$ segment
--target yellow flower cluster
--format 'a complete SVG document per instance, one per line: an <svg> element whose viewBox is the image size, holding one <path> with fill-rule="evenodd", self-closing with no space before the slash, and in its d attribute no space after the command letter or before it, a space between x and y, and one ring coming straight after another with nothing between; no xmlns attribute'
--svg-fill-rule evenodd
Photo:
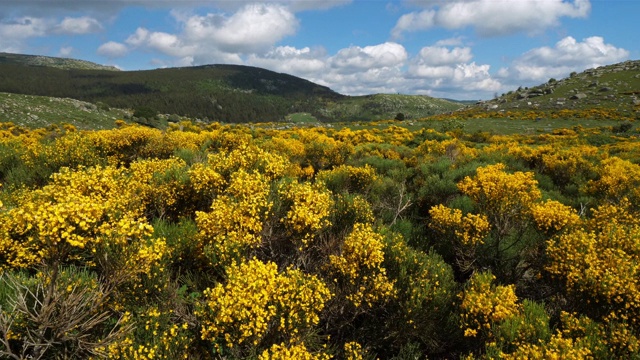
<svg viewBox="0 0 640 360"><path fill-rule="evenodd" d="M449 208L441 204L431 207L429 211L431 218L429 226L442 234L447 234L452 232L460 243L465 246L473 246L481 244L488 233L490 229L490 225L486 217L482 214L478 215L469 213L463 216L461 210Z"/></svg>
<svg viewBox="0 0 640 360"><path fill-rule="evenodd" d="M193 189L201 196L211 200L217 195L222 192L227 183L223 175L212 168L202 163L196 163L189 168L188 173Z"/></svg>
<svg viewBox="0 0 640 360"><path fill-rule="evenodd" d="M334 216L340 219L353 219L354 222L367 223L374 223L375 217L370 203L361 195L340 194L336 196L336 203Z"/></svg>
<svg viewBox="0 0 640 360"><path fill-rule="evenodd" d="M501 353L499 358L508 360L529 359L572 360L593 359L593 355L590 349L582 342L578 342L570 338L564 338L559 334L554 334L548 342L542 342L538 344L523 344L518 347L516 351L510 354Z"/></svg>
<svg viewBox="0 0 640 360"><path fill-rule="evenodd" d="M561 183L565 184L569 182L572 176L589 171L593 171L593 158L597 158L599 149L593 146L577 146L567 149L558 150L553 149L540 155L540 162L542 173L547 174Z"/></svg>
<svg viewBox="0 0 640 360"><path fill-rule="evenodd" d="M239 146L229 151L223 150L219 152L209 155L208 162L212 169L226 177L239 170L252 171L260 172L266 179L271 180L284 176L287 172L290 165L289 161L283 156L266 151L254 145L247 145L245 146Z"/></svg>
<svg viewBox="0 0 640 360"><path fill-rule="evenodd" d="M86 132L68 133L63 136L58 138L51 144L43 146L35 155L43 156L48 164L54 165L59 164L67 166L72 166L83 165L87 166L97 164L99 159L94 143Z"/></svg>
<svg viewBox="0 0 640 360"><path fill-rule="evenodd" d="M279 275L276 263L265 263L255 258L239 265L233 264L227 271L227 280L225 284L219 284L213 288L205 290L206 308L201 311L203 316L202 339L211 340L219 347L219 341L229 348L240 346L257 346L268 331L273 330L294 336L301 330L317 325L320 313L332 295L323 282L313 275L306 275L297 270L289 269Z"/></svg>
<svg viewBox="0 0 640 360"><path fill-rule="evenodd" d="M258 360L288 360L292 359L309 360L328 360L332 358L329 355L324 353L313 353L309 351L303 342L302 343L284 344L285 343L272 345L270 349L263 351L258 358Z"/></svg>
<svg viewBox="0 0 640 360"><path fill-rule="evenodd" d="M546 232L555 231L559 231L566 227L576 226L580 224L580 217L574 209L559 202L554 200L547 200L546 202L533 204L531 208L533 218L538 228Z"/></svg>
<svg viewBox="0 0 640 360"><path fill-rule="evenodd" d="M344 164L348 155L353 152L353 145L348 142L342 142L324 134L318 129L313 130L299 129L294 133L305 146L305 162L309 165L313 166L314 169L319 170L325 169Z"/></svg>
<svg viewBox="0 0 640 360"><path fill-rule="evenodd" d="M540 191L537 187L537 182L534 178L534 172L516 172L512 174L505 172L505 164L500 163L477 168L477 174L474 178L466 177L458 184L458 188L472 199L488 216L494 226L499 226L509 219L522 216L528 211L531 204L540 199L541 195Z"/></svg>
<svg viewBox="0 0 640 360"><path fill-rule="evenodd" d="M188 323L167 323L167 320L173 315L171 311L162 311L154 305L140 314L134 332L111 344L105 350L106 358L111 359L128 359L143 360L162 359L166 360L179 359L189 359L189 354L190 346L193 341L191 334L188 331ZM134 323L132 316L129 312L123 321L126 324ZM135 334L145 340L136 339Z"/></svg>
<svg viewBox="0 0 640 360"><path fill-rule="evenodd" d="M393 281L389 280L386 274L386 270L382 265L384 258L382 236L374 232L370 224L356 223L351 233L345 238L340 255L330 255L329 263L330 269L343 279L354 290L345 297L357 308L364 304L368 307L372 307L376 301L383 301L394 296L396 292Z"/></svg>
<svg viewBox="0 0 640 360"><path fill-rule="evenodd" d="M257 172L248 173L243 170L238 170L232 174L229 185L223 195L218 196L212 203L210 212L196 212L196 222L200 230L200 237L205 245L211 245L219 258L223 263L227 263L248 248L258 247L262 240L261 234L263 227L263 223L273 204L268 199L270 187L264 176Z"/></svg>
<svg viewBox="0 0 640 360"><path fill-rule="evenodd" d="M459 158L472 159L478 156L478 150L474 148L466 146L465 143L457 139L451 139L442 141L434 140L425 140L422 144L417 147L415 151L420 154L443 156L447 156L450 160L455 161Z"/></svg>
<svg viewBox="0 0 640 360"><path fill-rule="evenodd" d="M617 157L611 157L602 161L599 171L600 178L594 181L590 181L587 185L588 191L594 194L601 194L613 201L619 201L626 196L634 202L640 201L640 166L629 161L621 159Z"/></svg>
<svg viewBox="0 0 640 360"><path fill-rule="evenodd" d="M64 260L79 249L90 248L101 240L99 227L104 219L107 208L104 203L98 203L88 197L72 193L61 194L57 200L51 200L40 193L28 201L1 214L2 220L0 227L0 267L23 268L33 265L43 259Z"/></svg>
<svg viewBox="0 0 640 360"><path fill-rule="evenodd" d="M363 191L371 186L378 178L375 169L367 164L365 166L359 167L347 165L343 165L333 168L335 169L321 171L316 175L316 180L328 183L332 179L336 178L346 183L345 187L346 187L348 191Z"/></svg>
<svg viewBox="0 0 640 360"><path fill-rule="evenodd" d="M549 240L547 247L547 253L550 259L547 269L551 274L563 279L570 293L584 294L590 298L605 303L626 321L639 324L640 314L640 269L637 264L640 263L640 227L635 219L629 219L632 224L626 223L629 214L623 209L618 209L619 215L615 216L610 205L604 205L595 211L594 218L588 221L585 228L579 228Z"/></svg>
<svg viewBox="0 0 640 360"><path fill-rule="evenodd" d="M137 198L148 211L154 211L156 216L163 217L166 212L174 208L179 199L184 196L186 185L180 181L177 174L186 172L186 164L183 160L174 158L160 160L156 159L145 160L141 160L134 162L130 165L130 180L128 185L132 191L134 189Z"/></svg>
<svg viewBox="0 0 640 360"><path fill-rule="evenodd" d="M279 193L285 201L292 204L286 214L281 220L292 233L302 235L302 244L306 246L311 237L317 232L332 224L328 219L333 203L330 192L325 188L321 182L317 182L313 184L306 182L300 183L294 182L280 187Z"/></svg>
<svg viewBox="0 0 640 360"><path fill-rule="evenodd" d="M372 131L364 130L353 130L347 127L341 129L333 135L335 138L341 141L350 143L356 146L361 144L372 143L383 143L384 141L380 135L376 134Z"/></svg>
<svg viewBox="0 0 640 360"><path fill-rule="evenodd" d="M362 346L357 342L353 341L344 344L345 359L348 360L362 360L364 359Z"/></svg>
<svg viewBox="0 0 640 360"><path fill-rule="evenodd" d="M521 306L517 303L518 299L515 293L515 285L502 286L492 284L495 278L492 274L488 273L475 273L470 279L466 289L458 295L461 299L461 318L462 322L461 326L464 331L464 335L468 337L474 337L479 335L479 333L490 333L492 324L498 323L516 315L520 312Z"/></svg>

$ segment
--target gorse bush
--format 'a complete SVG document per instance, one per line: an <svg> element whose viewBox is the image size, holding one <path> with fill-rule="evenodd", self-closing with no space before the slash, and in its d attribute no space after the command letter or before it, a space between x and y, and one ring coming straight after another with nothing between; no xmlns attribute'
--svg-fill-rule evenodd
<svg viewBox="0 0 640 360"><path fill-rule="evenodd" d="M439 124L439 131L396 122L382 122L359 127L280 127L274 124L240 125L177 123L162 131L119 121L113 130L81 131L69 126L30 130L9 124L0 124L0 358L231 359L586 358L640 358L639 226L640 144L629 130L623 136L607 135L578 127L529 135L465 134L465 123L479 114L468 112ZM609 119L609 113L595 111L578 115Z"/></svg>

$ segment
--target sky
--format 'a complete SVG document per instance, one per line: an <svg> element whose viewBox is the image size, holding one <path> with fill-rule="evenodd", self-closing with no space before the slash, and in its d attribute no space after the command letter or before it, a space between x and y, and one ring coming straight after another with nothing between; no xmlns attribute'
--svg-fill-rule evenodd
<svg viewBox="0 0 640 360"><path fill-rule="evenodd" d="M285 0L263 1L225 0L0 0L0 52L5 52L75 58L118 67L123 70L139 70L212 64L237 64L255 66L300 77L328 87L344 95L361 95L379 93L413 94L462 100L488 99L519 87L535 86L549 80L567 77L571 72L640 58L640 42L637 37L640 29L640 0Z"/></svg>

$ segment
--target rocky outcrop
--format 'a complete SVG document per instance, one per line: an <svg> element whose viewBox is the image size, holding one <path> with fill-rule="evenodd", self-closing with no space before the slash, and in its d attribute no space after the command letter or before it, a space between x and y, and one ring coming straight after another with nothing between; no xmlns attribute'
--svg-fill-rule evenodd
<svg viewBox="0 0 640 360"><path fill-rule="evenodd" d="M581 73L571 73L568 77L559 80L551 79L546 83L530 88L519 88L497 98L484 102L482 106L486 109L499 110L536 108L541 110L548 109L552 110L588 108L596 107L613 108L623 113L640 118L640 90L636 79L640 79L640 59L586 70Z"/></svg>

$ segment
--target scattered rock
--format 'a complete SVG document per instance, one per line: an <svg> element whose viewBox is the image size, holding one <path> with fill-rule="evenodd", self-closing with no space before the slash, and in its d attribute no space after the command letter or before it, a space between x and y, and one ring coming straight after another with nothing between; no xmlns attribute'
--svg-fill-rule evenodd
<svg viewBox="0 0 640 360"><path fill-rule="evenodd" d="M575 100L579 100L587 98L587 95L583 93L578 93L570 97L570 99Z"/></svg>

